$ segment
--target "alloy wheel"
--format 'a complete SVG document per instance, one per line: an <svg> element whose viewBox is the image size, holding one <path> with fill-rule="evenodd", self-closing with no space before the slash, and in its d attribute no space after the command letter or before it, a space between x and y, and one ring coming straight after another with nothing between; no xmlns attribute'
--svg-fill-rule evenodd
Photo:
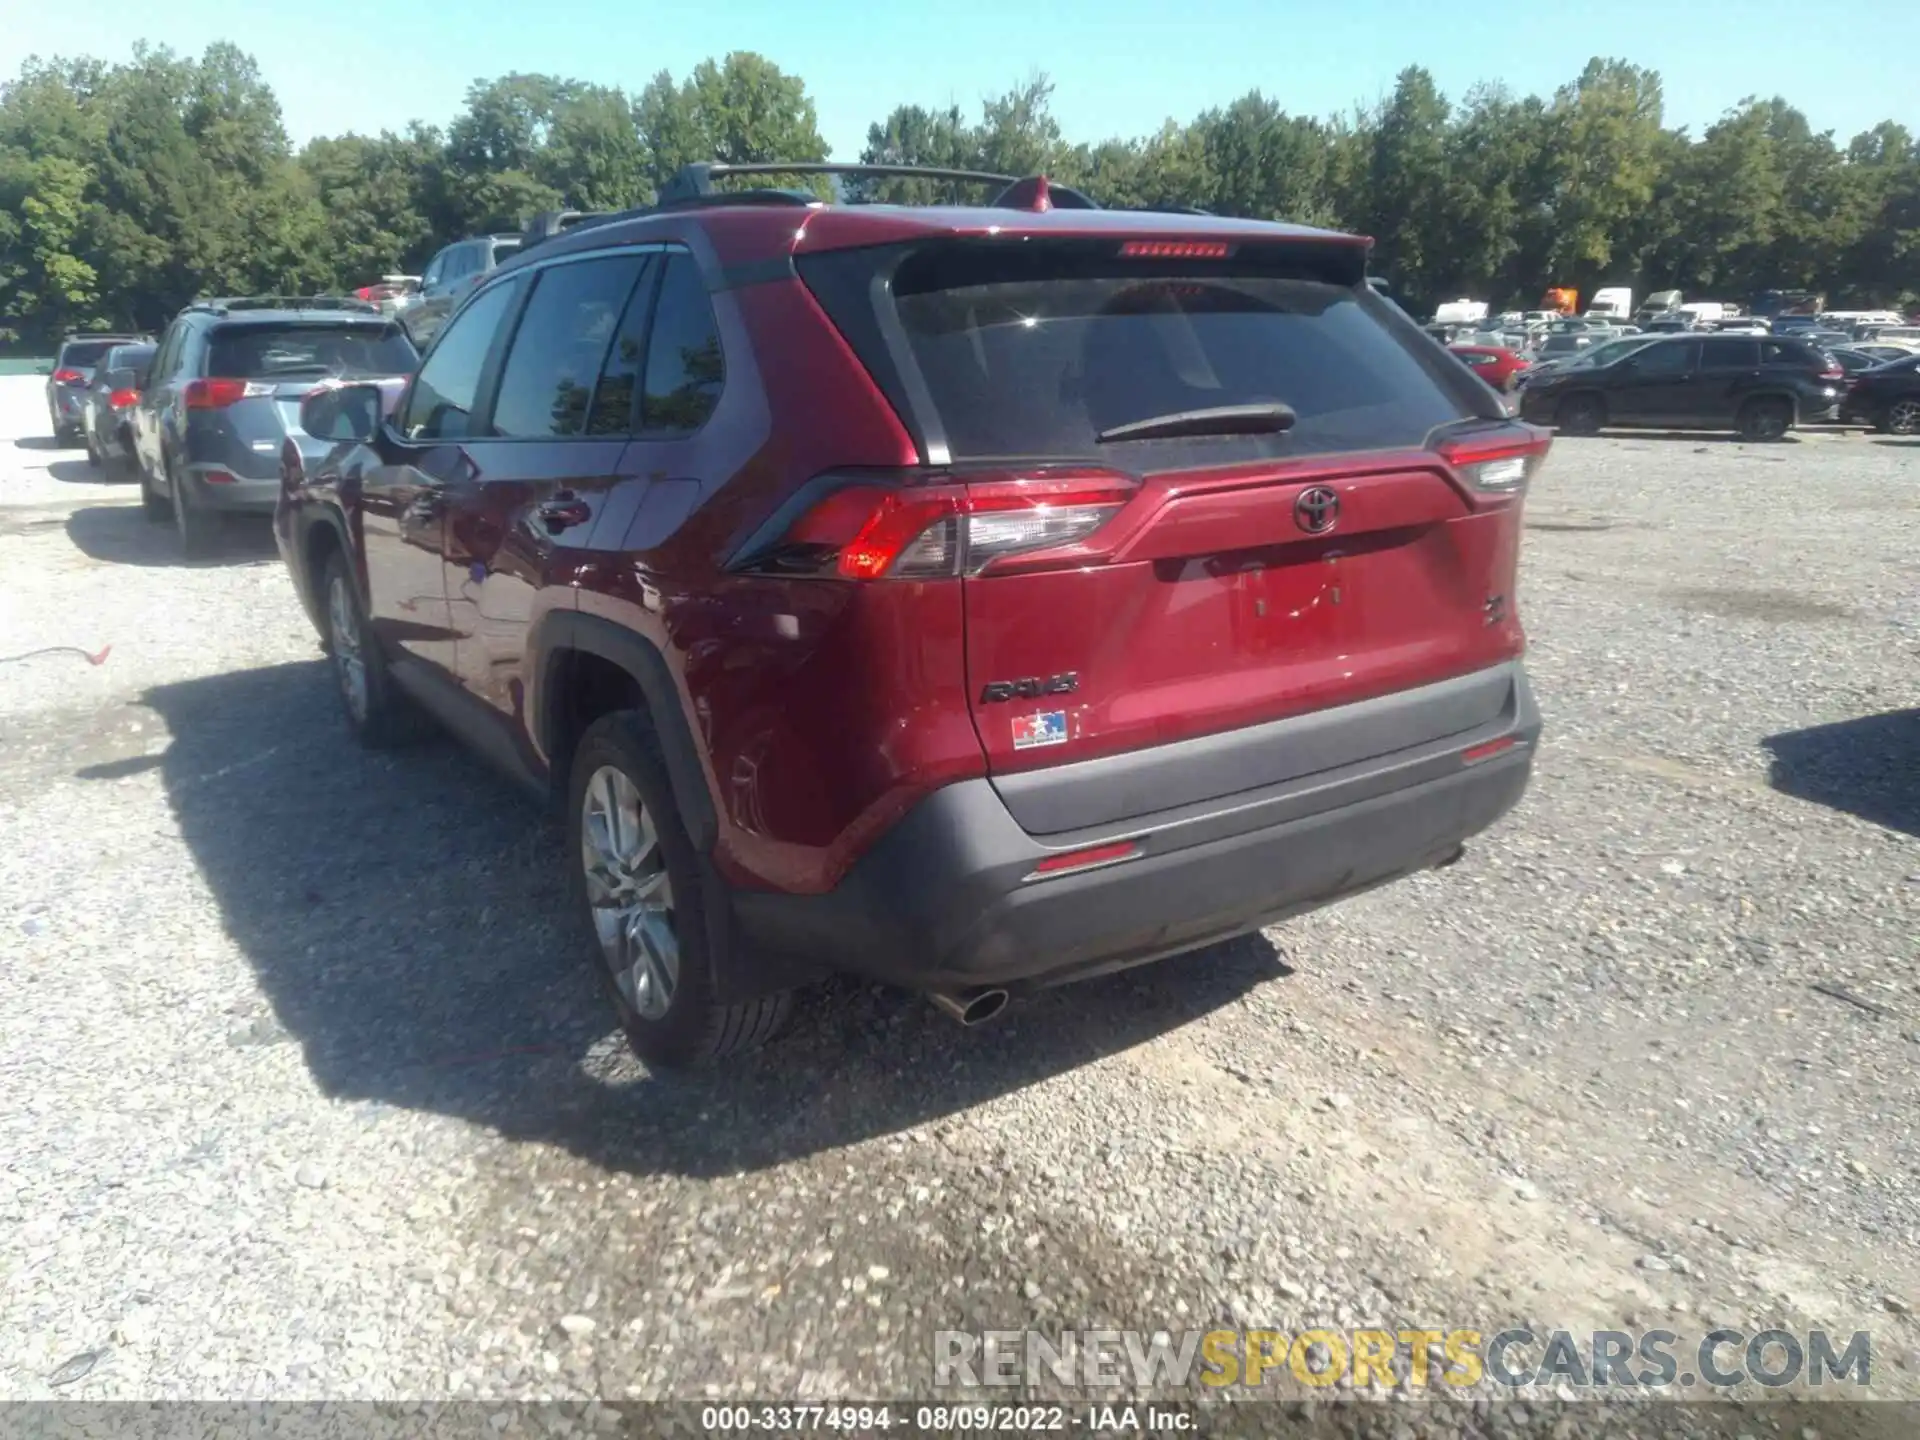
<svg viewBox="0 0 1920 1440"><path fill-rule="evenodd" d="M659 1020L669 1010L680 979L680 946L675 932L672 889L657 829L629 775L610 764L596 769L585 788L581 829L582 855L588 900L605 961L623 998L642 1019Z"/></svg>
<svg viewBox="0 0 1920 1440"><path fill-rule="evenodd" d="M1920 399L1901 399L1890 406L1888 412L1888 429L1893 433L1903 435L1920 434Z"/></svg>
<svg viewBox="0 0 1920 1440"><path fill-rule="evenodd" d="M329 587L328 605L329 633L336 676L349 711L355 723L365 723L368 711L368 684L365 658L358 620L358 612L343 576L335 575Z"/></svg>

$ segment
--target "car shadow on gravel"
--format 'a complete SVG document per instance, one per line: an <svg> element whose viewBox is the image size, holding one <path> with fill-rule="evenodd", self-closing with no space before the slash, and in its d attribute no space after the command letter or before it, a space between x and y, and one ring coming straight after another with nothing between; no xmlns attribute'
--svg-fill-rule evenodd
<svg viewBox="0 0 1920 1440"><path fill-rule="evenodd" d="M17 449L44 451L65 450L75 448L50 436L30 436L17 438L12 442Z"/></svg>
<svg viewBox="0 0 1920 1440"><path fill-rule="evenodd" d="M178 567L275 559L276 551L271 523L262 516L227 517L216 549L204 559L188 560L182 553L178 532L170 521L149 521L138 502L80 507L71 512L66 523L67 535L77 549L94 560L117 564Z"/></svg>
<svg viewBox="0 0 1920 1440"><path fill-rule="evenodd" d="M1833 808L1903 833L1920 837L1920 708L1882 713L1767 737L1762 743L1772 757L1770 781L1776 791Z"/></svg>
<svg viewBox="0 0 1920 1440"><path fill-rule="evenodd" d="M450 740L383 755L358 750L344 735L324 662L315 660L165 685L144 695L173 736L159 769L179 830L220 907L224 928L252 965L269 1009L233 1011L229 1031L207 1035L208 1046L295 1043L324 1094L456 1116L514 1139L559 1145L596 1164L625 1171L703 1176L751 1170L916 1126L1111 1056L1239 1000L1258 984L1290 973L1269 941L1253 936L1170 961L1020 999L993 1026L965 1031L914 996L842 979L804 994L788 1034L763 1051L689 1074L651 1075L624 1051L565 903L557 832L549 819ZM118 776L120 756L91 756L87 775Z"/></svg>

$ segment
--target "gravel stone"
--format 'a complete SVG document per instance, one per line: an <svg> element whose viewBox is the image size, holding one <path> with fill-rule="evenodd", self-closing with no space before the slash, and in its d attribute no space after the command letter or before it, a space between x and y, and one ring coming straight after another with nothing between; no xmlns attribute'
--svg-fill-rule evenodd
<svg viewBox="0 0 1920 1440"><path fill-rule="evenodd" d="M1920 1295L1920 1031L1911 875L1920 874L1916 452L1908 442L1810 429L1774 446L1643 434L1558 440L1528 498L1519 602L1546 727L1527 798L1458 862L1206 952L1019 999L994 1026L962 1031L917 998L846 980L807 993L789 1036L713 1072L655 1076L622 1045L564 906L560 847L547 819L451 742L374 755L346 740L317 641L263 525L236 525L213 560L180 564L171 528L144 520L134 492L45 441L40 379L0 379L0 655L45 645L114 646L105 665L51 656L0 669L0 935L17 937L0 966L0 1399L697 1400L927 1396L936 1329L1188 1329L1238 1322L1294 1333L1315 1323L1595 1329L1739 1316L1742 1328L1873 1329L1910 1360L1910 1321L1878 1297ZM1699 1216L1727 1241L1679 1287L1636 1262L1703 1251ZM1920 1372L1875 1365L1875 1396L1920 1399ZM1418 1405L1393 1402L1376 1429L1442 1433Z"/></svg>

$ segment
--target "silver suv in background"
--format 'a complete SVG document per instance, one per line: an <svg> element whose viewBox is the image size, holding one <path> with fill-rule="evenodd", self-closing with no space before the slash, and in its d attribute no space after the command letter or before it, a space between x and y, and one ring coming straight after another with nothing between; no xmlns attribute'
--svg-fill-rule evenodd
<svg viewBox="0 0 1920 1440"><path fill-rule="evenodd" d="M300 401L328 380L381 378L412 373L419 354L398 321L358 299L327 297L256 297L199 301L183 310L168 328L150 365L130 422L145 511L155 521L173 518L186 554L210 550L228 514L271 515L278 495L282 446L299 431Z"/></svg>
<svg viewBox="0 0 1920 1440"><path fill-rule="evenodd" d="M455 242L436 253L421 274L417 299L399 313L414 343L423 349L453 310L481 279L522 248L523 234L511 233L474 237Z"/></svg>

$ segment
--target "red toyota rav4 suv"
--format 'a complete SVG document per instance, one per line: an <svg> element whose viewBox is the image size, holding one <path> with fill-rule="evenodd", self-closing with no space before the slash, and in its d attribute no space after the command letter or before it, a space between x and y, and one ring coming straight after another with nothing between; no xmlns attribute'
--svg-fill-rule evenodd
<svg viewBox="0 0 1920 1440"><path fill-rule="evenodd" d="M692 167L656 206L533 245L488 277L451 319L405 390L346 385L310 397L303 426L331 449L288 454L276 532L294 581L331 654L349 726L368 745L396 742L427 712L564 808L575 904L636 1049L662 1063L710 1057L771 1035L797 982L845 969L927 991L968 1021L991 1015L1017 987L1081 977L1197 947L1451 859L1522 795L1540 722L1522 672L1515 580L1522 497L1549 439L1502 416L1496 397L1366 283L1363 239L1280 224L1105 210L1029 179L981 208L825 204L791 192L712 193L719 167Z"/></svg>

